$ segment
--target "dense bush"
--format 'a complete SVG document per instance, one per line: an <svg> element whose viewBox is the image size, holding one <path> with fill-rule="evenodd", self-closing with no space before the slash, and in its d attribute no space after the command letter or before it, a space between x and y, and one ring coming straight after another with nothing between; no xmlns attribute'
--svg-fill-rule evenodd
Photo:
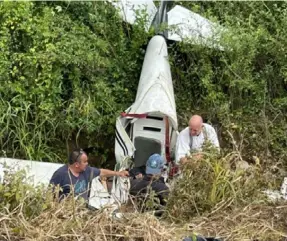
<svg viewBox="0 0 287 241"><path fill-rule="evenodd" d="M180 222L184 220L189 220L197 216L201 216L205 214L211 213L219 207L232 210L236 207L245 206L254 203L267 203L266 195L262 191L269 189L277 188L276 180L279 176L275 174L271 170L267 171L260 165L251 165L247 168L243 168L242 162L233 162L233 155L229 155L222 157L206 153L205 157L201 160L193 160L189 163L185 164L180 175L174 181L172 190L168 200L167 208L169 217L174 221Z"/></svg>
<svg viewBox="0 0 287 241"><path fill-rule="evenodd" d="M0 140L2 149L9 156L41 160L59 161L61 157L65 156L67 144L82 145L86 146L91 145L101 147L113 139L113 128L116 116L132 102L136 88L143 56L139 47L146 42L140 26L132 32L129 27L124 25L113 8L103 2L42 3L36 2L17 3L7 2L0 5L1 50L0 67L1 71L0 75L1 81L0 91L1 103L1 128ZM112 148L109 144L106 148Z"/></svg>
<svg viewBox="0 0 287 241"><path fill-rule="evenodd" d="M233 135L240 150L249 158L256 155L281 159L286 158L287 137L286 112L287 83L286 78L286 31L286 3L280 2L202 2L198 3L184 2L183 4L206 17L219 21L228 31L221 40L226 51L220 51L199 46L183 44L179 47L180 51L175 50L173 54L173 70L177 105L180 123L186 123L190 113L196 112L201 114L209 121L217 125L222 140L220 145L231 148Z"/></svg>
<svg viewBox="0 0 287 241"><path fill-rule="evenodd" d="M104 2L5 2L0 4L0 99L0 146L6 156L51 161L63 161L69 148L78 145L83 147L94 146L103 151L95 155L113 153L115 117L133 102L135 96L145 49L150 34L143 32L144 16L140 17L136 26L132 27L122 22L114 8ZM221 145L229 149L235 148L250 159L254 156L282 160L286 157L287 138L286 131L287 94L286 69L286 2L176 2L222 24L228 30L222 41L225 51L217 50L185 43L174 44L169 48L170 54L179 122L181 127L186 125L189 116L193 113L198 113L217 127L221 140Z"/></svg>

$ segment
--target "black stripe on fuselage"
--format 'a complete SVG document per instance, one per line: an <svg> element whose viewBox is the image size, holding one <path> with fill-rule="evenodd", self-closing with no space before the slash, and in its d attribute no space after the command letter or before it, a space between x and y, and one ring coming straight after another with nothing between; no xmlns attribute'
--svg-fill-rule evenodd
<svg viewBox="0 0 287 241"><path fill-rule="evenodd" d="M124 142L117 129L116 130L116 139L123 150L125 156L129 155L128 154L128 150Z"/></svg>

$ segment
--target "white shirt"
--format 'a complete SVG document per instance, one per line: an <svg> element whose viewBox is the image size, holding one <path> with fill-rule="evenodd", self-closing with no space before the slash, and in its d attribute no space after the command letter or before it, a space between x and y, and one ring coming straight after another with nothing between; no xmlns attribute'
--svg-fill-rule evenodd
<svg viewBox="0 0 287 241"><path fill-rule="evenodd" d="M197 136L192 136L192 149L190 149L190 132L189 127L186 127L185 129L181 131L179 135L177 140L176 151L176 162L179 162L180 158L185 157L191 150L196 151L200 151L204 142L204 135L203 131ZM218 138L214 128L210 125L205 123L203 124L205 129L207 139L216 147L220 148Z"/></svg>

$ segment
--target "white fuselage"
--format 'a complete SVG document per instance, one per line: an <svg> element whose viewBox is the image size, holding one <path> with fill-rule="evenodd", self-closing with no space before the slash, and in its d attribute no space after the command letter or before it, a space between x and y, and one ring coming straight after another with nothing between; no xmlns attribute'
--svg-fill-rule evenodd
<svg viewBox="0 0 287 241"><path fill-rule="evenodd" d="M140 78L135 101L130 108L126 110L126 116L117 118L117 136L115 146L115 154L117 162L120 163L127 156L134 158L135 166L143 166L149 155L154 153L158 153L166 157L166 145L170 146L169 155L174 150L177 136L177 120L173 86L168 56L167 45L164 37L157 35L152 38L149 43L146 52ZM129 114L137 115L146 114L145 118L134 116L129 117Z"/></svg>

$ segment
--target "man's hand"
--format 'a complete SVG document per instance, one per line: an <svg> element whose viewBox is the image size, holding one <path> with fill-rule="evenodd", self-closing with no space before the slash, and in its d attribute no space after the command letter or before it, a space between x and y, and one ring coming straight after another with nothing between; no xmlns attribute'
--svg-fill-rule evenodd
<svg viewBox="0 0 287 241"><path fill-rule="evenodd" d="M123 177L129 177L129 172L124 170L122 171L116 172L116 176Z"/></svg>
<svg viewBox="0 0 287 241"><path fill-rule="evenodd" d="M203 158L203 154L199 152L200 153L196 153L192 155L192 158L196 160L199 160Z"/></svg>
<svg viewBox="0 0 287 241"><path fill-rule="evenodd" d="M188 162L187 158L185 157L183 157L181 158L179 163L182 165L183 165Z"/></svg>
<svg viewBox="0 0 287 241"><path fill-rule="evenodd" d="M189 160L185 157L183 157L181 158L179 163L181 164L179 165L183 165L193 160L195 161L197 160L201 160L203 158L203 154L199 152L197 153L193 153L190 160Z"/></svg>
<svg viewBox="0 0 287 241"><path fill-rule="evenodd" d="M136 175L135 178L138 179L142 178L143 177L142 173L140 173Z"/></svg>
<svg viewBox="0 0 287 241"><path fill-rule="evenodd" d="M127 177L129 176L129 172L125 170L118 172L119 171L114 171L107 169L100 169L100 176L103 177L110 177L114 176Z"/></svg>

